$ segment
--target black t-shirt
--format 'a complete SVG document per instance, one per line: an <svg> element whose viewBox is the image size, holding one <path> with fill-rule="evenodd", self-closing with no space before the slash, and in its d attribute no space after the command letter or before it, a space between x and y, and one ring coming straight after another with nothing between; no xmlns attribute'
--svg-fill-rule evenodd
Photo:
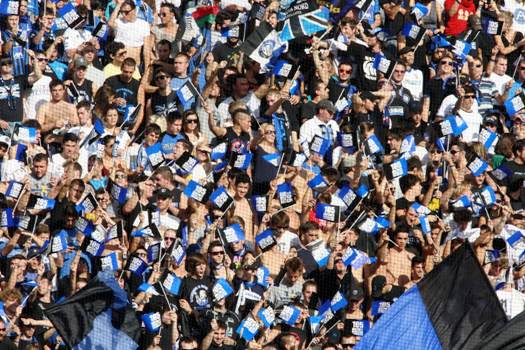
<svg viewBox="0 0 525 350"><path fill-rule="evenodd" d="M247 133L242 131L240 135L237 135L233 129L233 127L228 127L230 128L226 128L226 133L223 137L223 141L228 143L228 152L227 157L234 153L243 154L247 149L248 145L250 141L250 135Z"/></svg>
<svg viewBox="0 0 525 350"><path fill-rule="evenodd" d="M132 78L130 82L126 82L122 81L120 75L115 76L111 77L106 80L106 84L111 87L112 90L115 94L115 98L124 98L128 104L135 106L138 102L137 98L140 82Z"/></svg>
<svg viewBox="0 0 525 350"><path fill-rule="evenodd" d="M216 62L227 61L233 53L237 51L237 48L232 47L229 43L225 43L218 45L212 52L212 53Z"/></svg>
<svg viewBox="0 0 525 350"><path fill-rule="evenodd" d="M377 73L373 66L375 55L369 48L359 44L352 42L348 47L347 51L349 55L353 56L356 66L357 71L356 74L356 86L359 90L366 91L377 91Z"/></svg>
<svg viewBox="0 0 525 350"><path fill-rule="evenodd" d="M153 113L160 116L167 116L171 112L178 110L178 99L175 91L171 91L171 93L166 96L161 95L157 92L151 95L151 109Z"/></svg>
<svg viewBox="0 0 525 350"><path fill-rule="evenodd" d="M93 101L93 85L92 81L85 79L82 85L78 85L73 80L72 83L67 89L68 94L71 102L77 104L82 101L86 101L92 103Z"/></svg>
<svg viewBox="0 0 525 350"><path fill-rule="evenodd" d="M211 307L211 293L212 281L209 277L205 277L199 280L195 279L191 277L186 277L183 281L180 294L181 298L187 300L193 308L199 311L207 309Z"/></svg>
<svg viewBox="0 0 525 350"><path fill-rule="evenodd" d="M0 111L2 111L0 118L5 121L10 122L20 122L23 118L23 106L22 97L24 92L28 87L27 76L19 76L9 80L5 80L0 77Z"/></svg>

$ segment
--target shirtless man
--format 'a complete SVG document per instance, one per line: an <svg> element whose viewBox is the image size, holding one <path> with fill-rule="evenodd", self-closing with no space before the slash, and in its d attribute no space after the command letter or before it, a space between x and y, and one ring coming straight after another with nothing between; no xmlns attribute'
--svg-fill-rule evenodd
<svg viewBox="0 0 525 350"><path fill-rule="evenodd" d="M47 133L55 129L60 129L66 126L74 126L79 125L79 121L76 109L74 105L64 100L65 92L65 87L63 82L59 81L53 81L50 83L51 101L43 104L37 112L37 119L42 127L42 132Z"/></svg>

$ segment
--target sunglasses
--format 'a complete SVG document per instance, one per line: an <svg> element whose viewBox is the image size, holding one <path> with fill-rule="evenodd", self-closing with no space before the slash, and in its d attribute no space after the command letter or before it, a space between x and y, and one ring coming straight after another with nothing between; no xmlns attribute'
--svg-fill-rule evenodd
<svg viewBox="0 0 525 350"><path fill-rule="evenodd" d="M4 60L6 61L1 61L0 64L0 66L4 66L11 65L13 64L11 60Z"/></svg>
<svg viewBox="0 0 525 350"><path fill-rule="evenodd" d="M347 74L351 73L351 70L339 69L340 74L341 73L345 73Z"/></svg>
<svg viewBox="0 0 525 350"><path fill-rule="evenodd" d="M194 123L196 124L198 122L197 119L188 119L185 121L189 124Z"/></svg>
<svg viewBox="0 0 525 350"><path fill-rule="evenodd" d="M475 97L475 95L465 95L464 98L467 99L474 99Z"/></svg>
<svg viewBox="0 0 525 350"><path fill-rule="evenodd" d="M168 78L168 76L166 75L160 75L155 78L157 80L164 80Z"/></svg>
<svg viewBox="0 0 525 350"><path fill-rule="evenodd" d="M161 16L159 17L167 17L168 15L168 13L162 13L162 11L159 15Z"/></svg>
<svg viewBox="0 0 525 350"><path fill-rule="evenodd" d="M525 70L525 66L520 66L520 68L519 66L520 70L523 70L521 71Z"/></svg>
<svg viewBox="0 0 525 350"><path fill-rule="evenodd" d="M127 10L127 11L125 10L121 10L120 13L121 14L127 15L133 11L134 10Z"/></svg>
<svg viewBox="0 0 525 350"><path fill-rule="evenodd" d="M269 130L264 133L266 134L275 134L275 131L273 130Z"/></svg>
<svg viewBox="0 0 525 350"><path fill-rule="evenodd" d="M443 61L439 62L443 65L446 65L453 66L453 62L451 61Z"/></svg>
<svg viewBox="0 0 525 350"><path fill-rule="evenodd" d="M175 237L164 237L164 240L170 241L174 241L175 239Z"/></svg>
<svg viewBox="0 0 525 350"><path fill-rule="evenodd" d="M482 66L482 64L477 64L475 65L471 65L476 68L481 68Z"/></svg>
<svg viewBox="0 0 525 350"><path fill-rule="evenodd" d="M224 251L216 251L214 252L210 252L210 255L214 256L223 255L224 255Z"/></svg>
<svg viewBox="0 0 525 350"><path fill-rule="evenodd" d="M40 62L47 62L50 61L46 58L38 58L36 59Z"/></svg>
<svg viewBox="0 0 525 350"><path fill-rule="evenodd" d="M451 150L450 153L454 155L460 152L459 150Z"/></svg>

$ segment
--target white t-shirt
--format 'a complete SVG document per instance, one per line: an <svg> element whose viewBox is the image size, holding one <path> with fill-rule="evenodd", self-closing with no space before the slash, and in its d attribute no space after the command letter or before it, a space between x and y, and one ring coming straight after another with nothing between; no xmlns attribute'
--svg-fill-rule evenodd
<svg viewBox="0 0 525 350"><path fill-rule="evenodd" d="M300 246L300 242L298 236L294 233L287 231L285 231L280 237L276 237L277 245L277 249L282 253L287 256L289 252L291 247L295 247Z"/></svg>
<svg viewBox="0 0 525 350"><path fill-rule="evenodd" d="M501 289L496 291L497 296L500 302L505 313L509 319L513 318L523 311L525 308L525 295L515 289L507 290Z"/></svg>
<svg viewBox="0 0 525 350"><path fill-rule="evenodd" d="M468 143L478 141L480 129L483 121L482 117L477 111L467 112L461 110L457 113L467 124L468 128L463 131L461 135L464 142Z"/></svg>
<svg viewBox="0 0 525 350"><path fill-rule="evenodd" d="M438 110L437 115L438 116L442 117L446 117L452 114L453 114L453 110L455 106L458 99L455 95L448 95L448 96L444 98ZM473 111L478 112L478 103L476 99L473 104L472 109Z"/></svg>
<svg viewBox="0 0 525 350"><path fill-rule="evenodd" d="M422 97L423 93L423 74L421 70L415 69L407 69L405 73L404 78L402 82L402 86L409 90L415 100L419 101Z"/></svg>
<svg viewBox="0 0 525 350"><path fill-rule="evenodd" d="M91 40L92 38L91 32L83 29L79 30L68 28L64 33L63 38L64 36L64 46L65 50L77 49L80 45Z"/></svg>
<svg viewBox="0 0 525 350"><path fill-rule="evenodd" d="M233 119L228 110L229 106L235 100L231 97L229 97L219 104L218 108L218 112L220 123L219 125L223 125L223 127L228 127L234 124L229 122ZM252 92L251 92L240 100L246 104L250 112L252 112L255 118L258 119L260 114L260 110L261 100Z"/></svg>
<svg viewBox="0 0 525 350"><path fill-rule="evenodd" d="M27 119L35 119L38 109L45 103L50 101L51 97L50 91L49 84L52 80L52 78L44 74L40 79L33 84L28 96L25 100L25 104L24 109Z"/></svg>
<svg viewBox="0 0 525 350"><path fill-rule="evenodd" d="M116 20L116 29L115 42L119 42L123 43L127 47L138 48L144 45L145 38L150 35L150 25L146 21L137 18L134 22L123 22L120 18Z"/></svg>
<svg viewBox="0 0 525 350"><path fill-rule="evenodd" d="M509 76L505 74L501 76L493 72L492 72L488 79L489 80L494 82L497 90L500 95L503 95L505 88L505 84L513 80L512 77Z"/></svg>

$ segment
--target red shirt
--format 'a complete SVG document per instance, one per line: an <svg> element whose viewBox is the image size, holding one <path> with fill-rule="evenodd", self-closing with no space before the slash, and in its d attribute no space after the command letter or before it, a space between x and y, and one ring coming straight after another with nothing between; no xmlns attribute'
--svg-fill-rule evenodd
<svg viewBox="0 0 525 350"><path fill-rule="evenodd" d="M475 14L476 10L475 3L471 0L462 0L456 12L453 16L449 18L446 24L445 33L447 35L452 35L456 36L460 34L466 30L467 26L467 21L469 16ZM456 0L445 0L445 11L448 13L454 4Z"/></svg>

